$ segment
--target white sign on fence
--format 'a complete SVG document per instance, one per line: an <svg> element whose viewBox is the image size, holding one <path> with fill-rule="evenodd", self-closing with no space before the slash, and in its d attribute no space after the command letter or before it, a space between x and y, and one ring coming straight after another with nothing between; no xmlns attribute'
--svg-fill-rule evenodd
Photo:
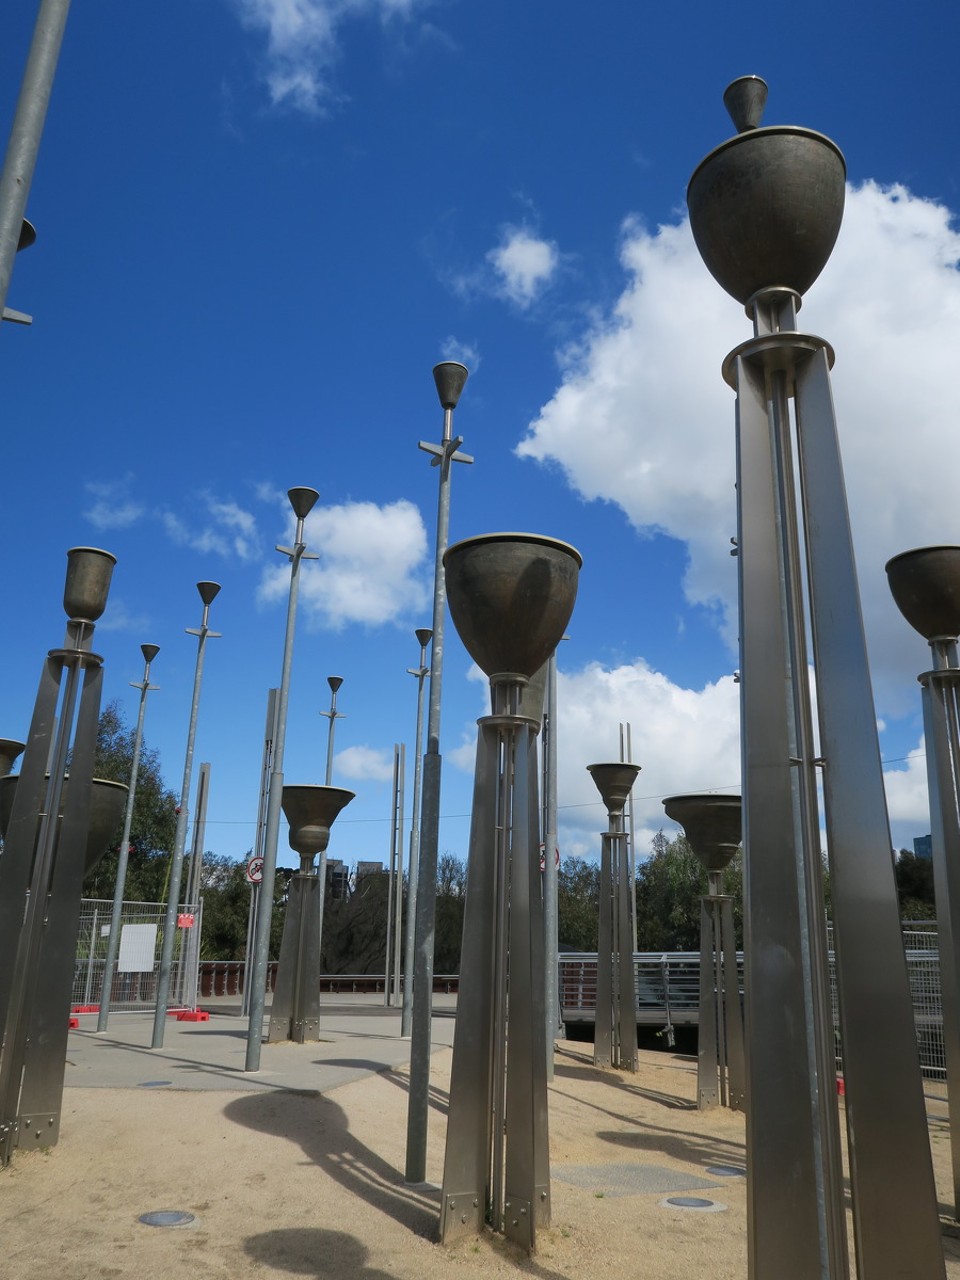
<svg viewBox="0 0 960 1280"><path fill-rule="evenodd" d="M124 924L121 929L118 964L118 973L137 973L150 972L154 969L154 965L158 927L155 923Z"/></svg>

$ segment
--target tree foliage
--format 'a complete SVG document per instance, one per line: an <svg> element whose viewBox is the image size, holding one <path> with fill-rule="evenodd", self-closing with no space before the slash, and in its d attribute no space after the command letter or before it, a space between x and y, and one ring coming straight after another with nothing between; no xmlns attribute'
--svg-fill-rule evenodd
<svg viewBox="0 0 960 1280"><path fill-rule="evenodd" d="M654 839L651 856L639 864L637 871L637 909L638 949L646 951L698 951L700 947L700 898L709 891L707 874L684 836L679 835L670 841L661 830ZM742 851L738 852L723 874L722 890L733 898L734 921L738 947L742 946Z"/></svg>
<svg viewBox="0 0 960 1280"><path fill-rule="evenodd" d="M142 742L130 835L131 850L124 890L125 900L162 902L166 896L165 883L176 832L176 797L164 784L158 753ZM129 784L132 770L135 733L124 721L118 702L113 701L103 709L99 721L94 772L94 777ZM85 897L108 899L114 896L122 823L115 836L115 844L84 880L83 893Z"/></svg>
<svg viewBox="0 0 960 1280"><path fill-rule="evenodd" d="M936 920L936 908L934 892L933 863L931 858L921 858L902 848L895 862L895 875L902 919L915 920Z"/></svg>
<svg viewBox="0 0 960 1280"><path fill-rule="evenodd" d="M576 857L570 856L562 858L559 866L557 888L558 938L561 948L587 952L596 952L598 941L600 865Z"/></svg>

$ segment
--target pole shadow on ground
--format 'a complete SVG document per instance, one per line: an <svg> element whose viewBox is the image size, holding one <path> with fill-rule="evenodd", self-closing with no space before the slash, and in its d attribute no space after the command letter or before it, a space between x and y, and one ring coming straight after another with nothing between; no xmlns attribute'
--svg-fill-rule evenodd
<svg viewBox="0 0 960 1280"><path fill-rule="evenodd" d="M288 1091L268 1094L256 1093L236 1098L225 1106L224 1114L227 1119L257 1131L288 1139L299 1144L310 1161L348 1191L418 1235L430 1239L436 1236L439 1190L425 1191L405 1186L401 1172L357 1139L350 1131L347 1116L341 1107L327 1096L310 1092Z"/></svg>

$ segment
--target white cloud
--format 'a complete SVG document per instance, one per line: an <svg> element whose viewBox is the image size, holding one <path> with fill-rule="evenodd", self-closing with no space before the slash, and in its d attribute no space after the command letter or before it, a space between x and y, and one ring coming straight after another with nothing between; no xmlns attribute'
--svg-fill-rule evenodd
<svg viewBox="0 0 960 1280"><path fill-rule="evenodd" d="M409 20L425 0L234 0L243 25L266 34L267 46L264 77L274 105L286 105L309 114L320 114L329 102L336 100L331 78L332 68L339 59L342 28L352 20L371 16L386 24L394 20Z"/></svg>
<svg viewBox="0 0 960 1280"><path fill-rule="evenodd" d="M559 254L555 244L538 237L523 227L507 226L503 231L501 243L486 254L486 261L492 266L495 277L495 292L524 309L528 308L554 277L559 263Z"/></svg>
<svg viewBox="0 0 960 1280"><path fill-rule="evenodd" d="M310 551L319 554L320 560L301 564L300 603L306 615L316 624L335 631L352 622L374 626L399 621L427 604L428 594L425 583L418 573L427 551L426 533L418 508L404 499L381 507L366 501L327 507L315 507L305 522L305 540ZM258 591L261 602L271 602L287 598L290 579L288 564L266 569Z"/></svg>
<svg viewBox="0 0 960 1280"><path fill-rule="evenodd" d="M884 778L888 810L891 823L908 823L915 832L929 831L930 815L928 796L925 747L922 738L917 747L909 753L904 768L885 770Z"/></svg>
<svg viewBox="0 0 960 1280"><path fill-rule="evenodd" d="M159 513L159 518L168 536L175 544L188 547L203 554L211 553L248 562L259 558L261 550L255 518L232 501L218 501L210 495L203 495L198 500L189 522L174 511L164 510ZM207 517L204 521L204 508Z"/></svg>
<svg viewBox="0 0 960 1280"><path fill-rule="evenodd" d="M947 209L898 187L886 190L870 183L848 193L846 217L835 252L800 313L800 327L825 336L838 352L833 384L875 686L882 712L903 715L917 699L914 677L928 662L925 645L901 619L890 598L882 566L890 556L913 546L960 541L956 496L960 479L960 451L950 437L960 416L960 386L954 370L960 342L960 240ZM578 346L562 355L562 382L517 449L521 456L558 463L578 493L617 502L638 529L659 529L685 542L690 556L684 586L690 602L722 604L727 642L736 643L735 564L728 555L730 535L735 531L734 454L734 397L720 377L721 360L752 332L741 307L721 291L702 265L686 221L649 232L633 221L625 226L621 257L629 279L612 313L595 323Z"/></svg>
<svg viewBox="0 0 960 1280"><path fill-rule="evenodd" d="M731 675L698 690L682 688L640 660L607 670L595 662L578 672L558 675L558 801L560 806L561 852L583 855L599 854L600 834L608 826L605 810L586 765L620 759L619 727L622 722L631 724L632 758L642 768L634 788L634 816L638 857L649 852L651 838L662 828L674 829L661 808L664 795L698 791L740 792L739 690Z"/></svg>
<svg viewBox="0 0 960 1280"><path fill-rule="evenodd" d="M468 369L471 375L476 373L481 363L481 359L478 347L474 343L462 342L452 335L448 335L441 345L441 352L444 360L452 360L464 364Z"/></svg>
<svg viewBox="0 0 960 1280"><path fill-rule="evenodd" d="M95 527L101 530L127 528L135 523L144 515L145 507L127 494L134 484L134 476L128 475L121 480L109 481L87 482L84 487L96 500L83 514Z"/></svg>
<svg viewBox="0 0 960 1280"><path fill-rule="evenodd" d="M354 781L367 780L393 782L393 754L383 750L361 745L349 747L340 752L336 752L334 758L336 775Z"/></svg>

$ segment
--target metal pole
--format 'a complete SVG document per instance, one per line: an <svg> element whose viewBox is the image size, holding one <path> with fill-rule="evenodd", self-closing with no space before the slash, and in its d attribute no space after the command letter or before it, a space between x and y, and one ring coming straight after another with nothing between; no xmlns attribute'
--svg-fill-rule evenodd
<svg viewBox="0 0 960 1280"><path fill-rule="evenodd" d="M446 598L443 558L448 543L449 529L451 462L472 463L473 458L458 451L463 438L452 436L453 413L469 371L457 362L443 362L434 368L434 377L444 414L443 437L439 446L420 441L418 448L433 455L432 464L440 468L432 628L433 640L428 708L427 747L423 762L422 828L416 921L410 1076L405 1177L408 1182L423 1182L426 1175L426 1138L428 1111L437 866L438 862L441 759L439 745L444 626Z"/></svg>
<svg viewBox="0 0 960 1280"><path fill-rule="evenodd" d="M556 1038L563 1033L562 1018L558 993L558 870L557 725L557 658L555 650L547 661L546 710L541 741L543 755L544 795L544 878L543 883L545 936L545 1000L547 1071L548 1081L554 1079L554 1046Z"/></svg>
<svg viewBox="0 0 960 1280"><path fill-rule="evenodd" d="M0 179L0 314L3 313L22 227L69 8L70 0L41 0Z"/></svg>
<svg viewBox="0 0 960 1280"><path fill-rule="evenodd" d="M395 743L393 762L390 843L388 862L388 887L384 974L385 978L384 993L384 1006L391 1006L391 986L393 947L393 909L395 878L395 867L398 842L398 825L397 820L400 759L400 747Z"/></svg>
<svg viewBox="0 0 960 1280"><path fill-rule="evenodd" d="M147 693L158 688L149 683L150 666L159 651L159 645L145 644L140 647L145 661L143 678L140 683L130 682L131 686L140 690L140 701L134 741L129 790L118 860L118 865L104 968L97 1027L98 1032L106 1031L108 1023L114 972L118 951L124 889L129 857L129 844L139 767Z"/></svg>
<svg viewBox="0 0 960 1280"><path fill-rule="evenodd" d="M208 629L209 606L220 590L219 584L212 582L201 582L196 585L204 606L200 629L186 629L186 633L198 636L198 648L183 777L171 864L169 888L163 925L163 936L151 1048L162 1048L171 979L173 954L176 937L176 918L179 901L189 808L189 797L192 775L194 744L199 706L206 638L219 638L220 634Z"/></svg>
<svg viewBox="0 0 960 1280"><path fill-rule="evenodd" d="M405 937L403 993L402 997L401 1036L408 1037L411 1032L416 913L418 886L420 830L421 752L423 729L424 679L430 673L426 661L426 648L432 638L432 631L422 627L415 632L420 646L420 663L417 669L408 669L408 673L417 677L418 684L416 734L414 745L415 768L413 790L413 805L408 862L408 877L407 920Z"/></svg>
<svg viewBox="0 0 960 1280"><path fill-rule="evenodd" d="M401 949L403 890L402 870L403 862L402 852L403 846L405 771L405 744L399 744L399 763L397 805L396 868L394 895L394 921L393 992L392 1005L396 1006L400 1000L401 974Z"/></svg>
<svg viewBox="0 0 960 1280"><path fill-rule="evenodd" d="M208 802L210 773L211 767L209 763L201 763L196 798L196 813L185 901L193 906L199 899L205 835L206 811Z"/></svg>
<svg viewBox="0 0 960 1280"><path fill-rule="evenodd" d="M276 734L279 690L271 689L268 693L268 705L264 739L258 812L253 854L262 859L263 855L266 813L268 801L274 745ZM259 882L251 882L251 895L244 952L244 983L241 1016L248 1017L252 975L252 942L256 935L258 914L261 899Z"/></svg>
<svg viewBox="0 0 960 1280"><path fill-rule="evenodd" d="M201 763L196 798L196 813L193 843L189 865L185 902L190 909L196 907L192 926L185 931L182 952L182 962L178 970L179 1002L186 1009L196 1009L195 977L197 973L201 927L199 907L207 806L209 795L210 763ZM192 995L188 987L192 982L194 987Z"/></svg>
<svg viewBox="0 0 960 1280"><path fill-rule="evenodd" d="M318 491L310 488L294 488L287 492L297 520L294 547L277 546L277 550L289 557L291 565L291 576L277 713L276 730L264 839L263 867L253 967L245 1071L259 1070L263 1025L266 969L268 959L283 786L283 760L299 579L300 560L318 558L315 554L307 552L303 539L304 521L319 497Z"/></svg>
<svg viewBox="0 0 960 1280"><path fill-rule="evenodd" d="M329 712L321 711L319 714L329 719L329 723L326 762L325 785L330 786L332 781L333 750L334 744L335 721L339 718L343 718L342 714L337 712L336 707L337 693L344 680L340 676L331 676L327 678L331 691L331 703Z"/></svg>

